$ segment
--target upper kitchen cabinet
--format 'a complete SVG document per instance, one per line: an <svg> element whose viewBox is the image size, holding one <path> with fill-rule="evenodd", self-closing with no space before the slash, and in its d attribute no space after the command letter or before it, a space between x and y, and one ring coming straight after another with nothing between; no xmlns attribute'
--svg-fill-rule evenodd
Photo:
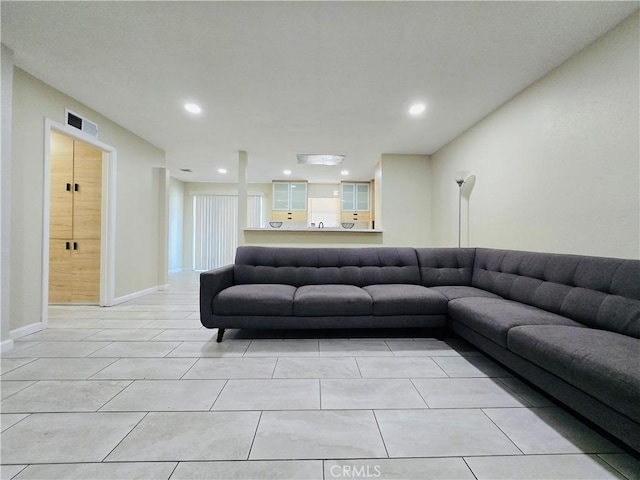
<svg viewBox="0 0 640 480"><path fill-rule="evenodd" d="M294 182L286 182L272 181L273 190L272 219L277 221L290 220L306 222L307 216L307 182L302 181Z"/></svg>
<svg viewBox="0 0 640 480"><path fill-rule="evenodd" d="M341 222L371 222L371 191L369 182L341 182Z"/></svg>

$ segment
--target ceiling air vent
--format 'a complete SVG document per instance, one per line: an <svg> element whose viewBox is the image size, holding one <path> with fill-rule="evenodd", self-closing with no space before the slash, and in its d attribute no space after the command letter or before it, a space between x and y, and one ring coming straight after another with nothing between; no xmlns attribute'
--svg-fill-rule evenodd
<svg viewBox="0 0 640 480"><path fill-rule="evenodd" d="M65 109L66 124L73 127L78 129L92 136L97 137L98 133L98 125L79 115L67 109Z"/></svg>

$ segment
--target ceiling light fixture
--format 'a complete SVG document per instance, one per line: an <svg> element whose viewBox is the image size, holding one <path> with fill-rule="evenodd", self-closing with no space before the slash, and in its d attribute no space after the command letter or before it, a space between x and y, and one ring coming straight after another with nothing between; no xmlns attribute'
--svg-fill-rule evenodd
<svg viewBox="0 0 640 480"><path fill-rule="evenodd" d="M343 170L340 172L342 176L346 176L349 175L349 171L347 170Z"/></svg>
<svg viewBox="0 0 640 480"><path fill-rule="evenodd" d="M415 104L410 107L409 112L410 114L415 116L419 115L424 112L426 108L425 104Z"/></svg>
<svg viewBox="0 0 640 480"><path fill-rule="evenodd" d="M288 169L285 169L283 172L284 175L291 175L292 173L292 171Z"/></svg>
<svg viewBox="0 0 640 480"><path fill-rule="evenodd" d="M181 168L180 171L187 173L192 173L192 170L188 168Z"/></svg>
<svg viewBox="0 0 640 480"><path fill-rule="evenodd" d="M192 103L188 103L184 105L185 110L190 113L194 114L198 114L202 112L202 110L200 106L196 104Z"/></svg>
<svg viewBox="0 0 640 480"><path fill-rule="evenodd" d="M339 165L345 160L345 155L321 154L298 154L297 157L298 164L323 165Z"/></svg>
<svg viewBox="0 0 640 480"><path fill-rule="evenodd" d="M228 172L227 169L223 168L219 168L218 171L218 173L225 174Z"/></svg>

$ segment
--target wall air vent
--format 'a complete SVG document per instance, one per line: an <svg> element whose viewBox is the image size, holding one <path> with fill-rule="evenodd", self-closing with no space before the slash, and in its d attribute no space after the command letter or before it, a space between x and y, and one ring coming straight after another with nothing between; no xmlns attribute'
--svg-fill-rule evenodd
<svg viewBox="0 0 640 480"><path fill-rule="evenodd" d="M98 135L98 125L79 115L73 112L68 109L65 109L66 124L73 127L78 129L92 136L97 137Z"/></svg>

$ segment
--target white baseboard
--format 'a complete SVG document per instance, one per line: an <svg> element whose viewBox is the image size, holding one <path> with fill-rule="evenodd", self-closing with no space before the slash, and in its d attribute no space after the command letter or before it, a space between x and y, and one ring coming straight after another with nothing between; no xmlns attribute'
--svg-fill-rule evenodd
<svg viewBox="0 0 640 480"><path fill-rule="evenodd" d="M42 322L38 322L32 324L21 327L14 330L11 330L10 335L11 339L15 339L23 337L30 334L38 332L44 329L44 325Z"/></svg>
<svg viewBox="0 0 640 480"><path fill-rule="evenodd" d="M10 350L14 347L14 341L11 339L7 340L6 340L0 343L0 352L6 352Z"/></svg>
<svg viewBox="0 0 640 480"><path fill-rule="evenodd" d="M156 286L150 288L129 294L121 297L115 298L113 302L113 306L147 295L153 293L157 291L162 287Z"/></svg>

